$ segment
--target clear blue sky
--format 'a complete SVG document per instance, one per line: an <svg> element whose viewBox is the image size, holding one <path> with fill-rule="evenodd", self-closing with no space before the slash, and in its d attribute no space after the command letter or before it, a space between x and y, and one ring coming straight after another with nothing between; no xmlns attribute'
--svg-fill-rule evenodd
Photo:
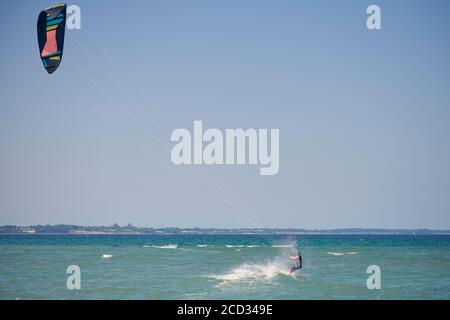
<svg viewBox="0 0 450 320"><path fill-rule="evenodd" d="M344 227L429 228L450 228L450 37L450 1L75 1L82 9L82 31L67 30L63 63L51 77L44 71L39 57L35 25L40 10L54 3L34 1L0 1L2 48L0 52L0 224L133 224L141 226L266 227L340 228ZM170 160L170 133L177 128L192 128L193 120L202 120L205 127L228 128L280 128L280 172L274 176L260 176L257 166L174 166ZM382 31L369 31L366 27L366 7L377 3L382 9Z"/></svg>

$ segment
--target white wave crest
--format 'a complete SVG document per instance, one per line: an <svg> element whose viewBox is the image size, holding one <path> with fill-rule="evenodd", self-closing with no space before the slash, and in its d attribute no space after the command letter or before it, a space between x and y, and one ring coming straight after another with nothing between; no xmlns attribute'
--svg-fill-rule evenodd
<svg viewBox="0 0 450 320"><path fill-rule="evenodd" d="M109 254L103 254L101 258L104 259L108 259L113 257L113 255Z"/></svg>
<svg viewBox="0 0 450 320"><path fill-rule="evenodd" d="M327 252L327 254L335 256L351 255L355 255L359 253L357 252Z"/></svg>
<svg viewBox="0 0 450 320"><path fill-rule="evenodd" d="M177 249L178 247L178 245L176 244L170 244L166 245L144 245L143 247L149 248L147 247L162 249Z"/></svg>

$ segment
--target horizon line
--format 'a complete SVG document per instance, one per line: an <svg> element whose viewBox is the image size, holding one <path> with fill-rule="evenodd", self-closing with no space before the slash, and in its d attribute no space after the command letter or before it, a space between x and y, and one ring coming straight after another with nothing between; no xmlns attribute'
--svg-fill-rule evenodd
<svg viewBox="0 0 450 320"><path fill-rule="evenodd" d="M0 228L11 227L23 228L44 227L57 227L59 226L83 228L117 228L124 229L128 228L137 229L152 229L156 230L163 229L171 229L190 230L194 229L207 230L205 229L214 230L230 230L228 231L237 230L291 230L314 231L328 231L351 230L363 230L370 231L368 230L391 231L427 231L440 232L438 231L450 232L450 229L439 229L423 227L414 228L400 227L349 227L327 228L316 228L294 227L205 227L197 226L193 227L179 226L136 226L130 223L122 226L118 224L106 225L89 225L67 224L61 223L59 224L30 224L26 225L18 224L4 224L0 225Z"/></svg>

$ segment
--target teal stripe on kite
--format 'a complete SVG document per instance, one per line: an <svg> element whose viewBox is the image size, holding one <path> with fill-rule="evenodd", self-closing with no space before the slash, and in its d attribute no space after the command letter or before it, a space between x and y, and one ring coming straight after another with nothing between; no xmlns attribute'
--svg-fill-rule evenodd
<svg viewBox="0 0 450 320"><path fill-rule="evenodd" d="M50 26L57 24L58 24L64 20L62 19L55 19L57 20L49 21L47 23L47 27Z"/></svg>
<svg viewBox="0 0 450 320"><path fill-rule="evenodd" d="M62 53L59 51L52 53L48 55L41 57L43 58L47 58L52 57L58 55L59 55Z"/></svg>
<svg viewBox="0 0 450 320"><path fill-rule="evenodd" d="M47 16L47 21L48 21L58 18L63 18L63 14L61 13L59 14L55 17L49 16Z"/></svg>

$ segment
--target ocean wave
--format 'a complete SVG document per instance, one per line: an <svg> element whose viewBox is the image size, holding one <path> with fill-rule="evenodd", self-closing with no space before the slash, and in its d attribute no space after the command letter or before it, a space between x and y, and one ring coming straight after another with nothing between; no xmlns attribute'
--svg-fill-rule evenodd
<svg viewBox="0 0 450 320"><path fill-rule="evenodd" d="M327 252L327 254L335 256L351 255L355 255L359 253L357 252Z"/></svg>
<svg viewBox="0 0 450 320"><path fill-rule="evenodd" d="M176 244L167 244L169 245L164 245L158 246L156 245L152 246L153 248L164 249L177 249L178 247L178 245Z"/></svg>
<svg viewBox="0 0 450 320"><path fill-rule="evenodd" d="M211 247L214 245L206 244L198 244L197 247L202 248L207 247Z"/></svg>
<svg viewBox="0 0 450 320"><path fill-rule="evenodd" d="M150 248L167 249L177 249L178 247L178 245L176 244L169 244L167 245L143 245L143 247L147 248L152 247Z"/></svg>
<svg viewBox="0 0 450 320"><path fill-rule="evenodd" d="M245 246L243 245L228 245L227 243L226 247L229 248L241 248Z"/></svg>
<svg viewBox="0 0 450 320"><path fill-rule="evenodd" d="M103 254L101 258L104 259L108 259L113 257L113 255L109 254Z"/></svg>

